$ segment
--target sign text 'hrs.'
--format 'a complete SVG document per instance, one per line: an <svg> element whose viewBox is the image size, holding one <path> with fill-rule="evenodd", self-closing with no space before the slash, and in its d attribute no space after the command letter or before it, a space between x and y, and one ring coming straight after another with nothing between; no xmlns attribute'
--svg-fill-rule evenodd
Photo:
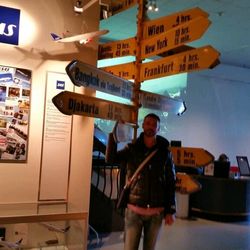
<svg viewBox="0 0 250 250"><path fill-rule="evenodd" d="M185 52L179 53L175 55L166 57L165 58L146 63L141 64L140 75L140 80L143 81L151 79L154 79L171 75L187 72L197 71L199 70L206 69L212 66L219 57L219 52L211 46L206 46L199 48L195 49L191 49Z"/></svg>
<svg viewBox="0 0 250 250"><path fill-rule="evenodd" d="M178 12L171 15L162 17L157 19L153 19L148 21L144 21L143 24L143 39L150 38L161 34L166 32L171 29L183 24L194 19L195 18L200 17L198 16L208 17L208 13L197 7L195 8L189 9L184 11Z"/></svg>
<svg viewBox="0 0 250 250"><path fill-rule="evenodd" d="M135 64L134 62L130 62L130 63L119 64L117 65L104 67L100 69L107 71L105 72L107 72L123 78L129 80L134 79L135 77Z"/></svg>
<svg viewBox="0 0 250 250"><path fill-rule="evenodd" d="M214 157L212 154L205 150L201 148L181 147L171 147L170 149L173 155L173 159L176 166L193 167L203 167L214 161Z"/></svg>
<svg viewBox="0 0 250 250"><path fill-rule="evenodd" d="M99 45L98 58L99 60L104 59L114 58L128 56L134 56L135 54L135 38L130 38L128 39L122 40L108 43L102 44Z"/></svg>
<svg viewBox="0 0 250 250"><path fill-rule="evenodd" d="M199 39L207 29L211 22L206 18L201 16L194 19L190 21L176 27L170 30L155 37L150 38L142 40L141 53L141 59L153 56L165 52L169 50L193 41Z"/></svg>

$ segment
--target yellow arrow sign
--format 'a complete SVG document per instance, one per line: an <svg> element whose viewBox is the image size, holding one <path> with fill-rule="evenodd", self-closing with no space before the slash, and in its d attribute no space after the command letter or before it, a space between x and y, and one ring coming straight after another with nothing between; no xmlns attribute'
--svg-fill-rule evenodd
<svg viewBox="0 0 250 250"><path fill-rule="evenodd" d="M151 62L141 64L140 75L140 80L143 81L167 76L181 73L188 72L196 71L209 68L219 57L219 52L211 46L205 46L200 48L188 50L188 51L171 56Z"/></svg>
<svg viewBox="0 0 250 250"><path fill-rule="evenodd" d="M170 149L173 155L173 158L175 165L179 166L194 167L202 167L214 161L214 156L210 153L207 151L201 148L181 147L171 147L171 149Z"/></svg>
<svg viewBox="0 0 250 250"><path fill-rule="evenodd" d="M136 124L135 108L133 106L129 105L112 102L98 98L83 95L67 91L64 91L53 97L52 101L59 111L67 115L80 115L85 116L105 119L112 120L123 120L129 123Z"/></svg>
<svg viewBox="0 0 250 250"><path fill-rule="evenodd" d="M190 194L199 191L201 188L201 184L196 180L190 176L185 173L177 173L176 176L176 192L178 192L182 194Z"/></svg>
<svg viewBox="0 0 250 250"><path fill-rule="evenodd" d="M190 21L176 27L166 32L154 37L142 40L141 47L141 59L153 56L164 52L184 44L198 39L202 36L209 26L211 22L205 17L201 16L194 19Z"/></svg>
<svg viewBox="0 0 250 250"><path fill-rule="evenodd" d="M121 57L126 56L134 56L135 54L135 49L136 43L135 38L130 38L128 39L122 40L99 45L98 58L98 60L104 59Z"/></svg>
<svg viewBox="0 0 250 250"><path fill-rule="evenodd" d="M135 77L135 63L133 62L129 63L121 64L99 68L107 72L115 75L128 80L136 78Z"/></svg>
<svg viewBox="0 0 250 250"><path fill-rule="evenodd" d="M190 21L200 16L207 17L209 16L208 13L197 7L195 8L189 9L184 11L172 14L171 15L152 20L143 22L143 37L144 39L153 37L161 34L167 32L167 31L180 25Z"/></svg>

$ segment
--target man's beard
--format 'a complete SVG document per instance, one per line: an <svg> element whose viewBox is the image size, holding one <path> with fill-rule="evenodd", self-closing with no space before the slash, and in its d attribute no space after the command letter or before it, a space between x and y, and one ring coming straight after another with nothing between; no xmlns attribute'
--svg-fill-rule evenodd
<svg viewBox="0 0 250 250"><path fill-rule="evenodd" d="M157 134L156 133L155 131L151 129L148 129L144 131L144 135L148 137L153 137Z"/></svg>

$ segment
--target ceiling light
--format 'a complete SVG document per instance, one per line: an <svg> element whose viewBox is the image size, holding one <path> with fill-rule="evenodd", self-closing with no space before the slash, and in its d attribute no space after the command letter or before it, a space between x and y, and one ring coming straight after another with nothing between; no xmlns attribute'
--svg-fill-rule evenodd
<svg viewBox="0 0 250 250"><path fill-rule="evenodd" d="M148 3L147 7L148 11L153 11L157 12L159 9L155 0L150 0Z"/></svg>

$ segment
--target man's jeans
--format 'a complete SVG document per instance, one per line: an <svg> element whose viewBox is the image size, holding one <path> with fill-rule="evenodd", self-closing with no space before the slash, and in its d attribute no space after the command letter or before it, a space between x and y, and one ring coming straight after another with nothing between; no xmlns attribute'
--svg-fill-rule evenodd
<svg viewBox="0 0 250 250"><path fill-rule="evenodd" d="M157 237L162 224L163 217L163 212L159 214L151 216L148 216L140 215L134 212L129 209L126 209L125 216L125 241L124 250L138 250L141 236L143 229L143 250L154 250L156 243Z"/></svg>

